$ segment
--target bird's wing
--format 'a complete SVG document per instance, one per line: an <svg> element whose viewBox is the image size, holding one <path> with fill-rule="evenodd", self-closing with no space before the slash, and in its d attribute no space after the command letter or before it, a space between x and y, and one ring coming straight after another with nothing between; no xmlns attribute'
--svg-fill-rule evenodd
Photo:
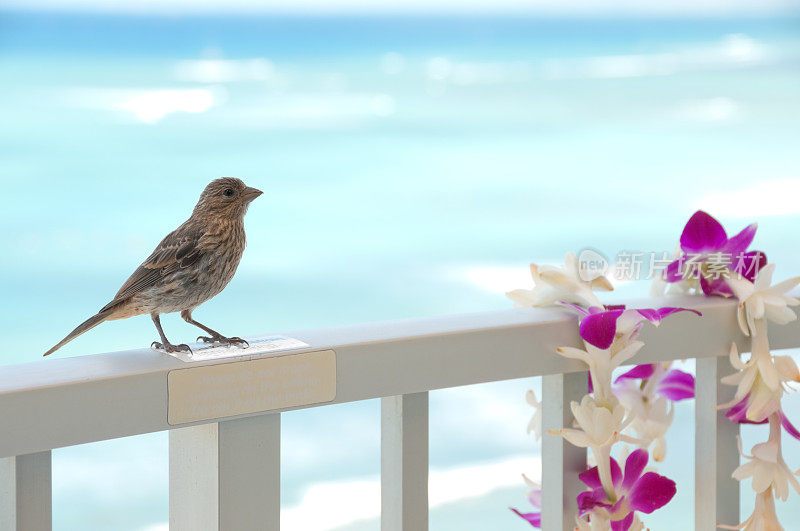
<svg viewBox="0 0 800 531"><path fill-rule="evenodd" d="M194 264L202 257L202 253L198 247L198 243L203 231L185 223L177 229L166 236L147 259L140 265L123 285L113 299L101 311L117 305L137 293L156 284L167 274Z"/></svg>

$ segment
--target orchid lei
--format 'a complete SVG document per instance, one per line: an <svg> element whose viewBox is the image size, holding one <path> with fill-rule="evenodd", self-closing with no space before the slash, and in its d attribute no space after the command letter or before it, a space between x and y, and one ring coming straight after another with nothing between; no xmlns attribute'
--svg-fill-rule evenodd
<svg viewBox="0 0 800 531"><path fill-rule="evenodd" d="M787 384L800 382L800 371L790 356L771 355L767 333L768 323L785 324L798 318L790 306L799 305L800 300L785 294L800 283L800 276L772 285L775 263L767 263L766 256L758 251L746 251L755 236L756 224L750 225L729 239L721 224L707 213L698 210L688 221L681 235L679 252L654 284L653 292L662 292L667 285L677 286L679 290L701 292L706 296L719 295L738 298L737 319L742 332L751 338L751 356L744 362L734 341L730 351L731 366L738 371L721 379L722 383L737 386L733 399L717 408L728 410L725 416L734 422L753 424L769 424L768 440L753 447L751 456L743 451L740 437L738 441L739 451L746 461L734 471L733 477L739 481L752 477L751 486L756 495L754 512L739 525L718 525L723 528L774 531L782 530L775 511L775 497L787 501L790 485L800 495L799 471L792 473L782 456L781 435L782 429L800 441L800 434L782 411L781 400L792 388ZM690 268L683 267L688 263L696 264Z"/></svg>
<svg viewBox="0 0 800 531"><path fill-rule="evenodd" d="M553 432L574 445L590 449L596 466L578 476L589 489L578 496L579 513L576 517L576 529L583 531L604 530L623 531L644 529L638 513L648 514L668 503L676 493L675 482L654 472L643 473L649 459L648 449L652 444L654 461L662 461L666 451L664 435L673 419L672 401L694 397L694 380L691 375L670 368L670 364L640 365L613 380L613 371L634 356L644 344L636 338L646 322L657 326L666 316L683 311L699 312L682 308L627 309L623 306L602 306L593 289L609 291L614 287L601 275L589 281L581 277L576 256L568 253L563 268L531 265L534 290L516 290L507 294L519 306L548 306L559 304L575 310L579 317L579 332L586 349L563 347L557 349L562 356L583 361L589 369L588 393L579 402L571 402L576 427ZM613 445L620 441L639 447L626 459L624 476L617 462L611 457ZM530 390L526 401L536 409L527 431L535 431L537 439L541 436L541 404ZM541 525L541 511L524 513L511 509L535 527ZM540 508L541 491L537 485L526 478L532 488L528 498L535 508Z"/></svg>

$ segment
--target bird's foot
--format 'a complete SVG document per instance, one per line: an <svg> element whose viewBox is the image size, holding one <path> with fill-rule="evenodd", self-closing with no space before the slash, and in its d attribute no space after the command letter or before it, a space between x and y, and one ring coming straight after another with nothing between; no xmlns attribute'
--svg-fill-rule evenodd
<svg viewBox="0 0 800 531"><path fill-rule="evenodd" d="M151 344L151 348L159 350L163 350L168 353L179 352L183 351L188 352L191 354L193 353L190 347L186 344L182 344L174 345L170 343L163 344L155 341Z"/></svg>
<svg viewBox="0 0 800 531"><path fill-rule="evenodd" d="M218 343L227 346L238 346L242 348L246 348L249 347L249 343L245 340L241 338L237 337L231 337L229 338L221 335L211 336L212 337L204 336L199 336L197 339L198 342L211 343Z"/></svg>

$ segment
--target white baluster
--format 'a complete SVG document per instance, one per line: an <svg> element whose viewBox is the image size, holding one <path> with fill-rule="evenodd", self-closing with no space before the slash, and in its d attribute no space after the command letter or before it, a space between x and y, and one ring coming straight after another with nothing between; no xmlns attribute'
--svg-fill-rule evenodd
<svg viewBox="0 0 800 531"><path fill-rule="evenodd" d="M51 471L51 451L37 453L0 459L0 531L50 531L52 527L52 494Z"/></svg>
<svg viewBox="0 0 800 531"><path fill-rule="evenodd" d="M280 414L263 415L179 429L170 430L170 531L278 531L280 527Z"/></svg>
<svg viewBox="0 0 800 531"><path fill-rule="evenodd" d="M542 531L573 531L577 511L577 495L584 489L577 475L586 469L586 450L572 445L560 437L548 434L547 430L555 430L571 426L573 416L569 406L571 400L579 401L587 391L587 374L581 372L543 376L542 388L543 415L542 466Z"/></svg>
<svg viewBox="0 0 800 531"><path fill-rule="evenodd" d="M737 449L736 438L739 433L739 425L728 420L723 413L714 409L715 405L729 401L733 394L734 387L720 385L719 378L734 372L726 356L716 358L697 358L696 363L695 435L695 531L714 531L718 523L733 525L739 523L739 483L730 476L739 464L739 454Z"/></svg>
<svg viewBox="0 0 800 531"><path fill-rule="evenodd" d="M428 426L428 392L382 398L381 405L381 499L381 531L428 531L428 449L429 445Z"/></svg>

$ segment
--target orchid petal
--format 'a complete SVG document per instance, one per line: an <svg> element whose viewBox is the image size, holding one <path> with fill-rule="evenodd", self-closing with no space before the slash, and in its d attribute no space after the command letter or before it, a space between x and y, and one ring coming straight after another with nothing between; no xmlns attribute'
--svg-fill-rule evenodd
<svg viewBox="0 0 800 531"><path fill-rule="evenodd" d="M640 341L632 341L623 349L616 354L613 358L614 366L618 366L623 364L626 361L634 356L644 345L644 343Z"/></svg>
<svg viewBox="0 0 800 531"><path fill-rule="evenodd" d="M753 240L757 229L757 222L749 225L733 237L729 238L721 250L724 253L735 256L745 252Z"/></svg>
<svg viewBox="0 0 800 531"><path fill-rule="evenodd" d="M770 287L769 290L776 293L783 293L787 292L799 284L800 284L800 276L796 276L789 279L785 280Z"/></svg>
<svg viewBox="0 0 800 531"><path fill-rule="evenodd" d="M579 474L579 479L591 489L602 489L602 483L600 479L598 467L595 466ZM612 483L616 488L623 476L620 466L614 458L610 458L610 468Z"/></svg>
<svg viewBox="0 0 800 531"><path fill-rule="evenodd" d="M590 281L590 286L594 289L600 291L609 291L609 292L614 290L613 286L606 276L600 276Z"/></svg>
<svg viewBox="0 0 800 531"><path fill-rule="evenodd" d="M598 488L593 490L581 492L577 498L579 513L582 515L593 510L596 507L600 507L611 508L611 504L608 501L606 496L602 488Z"/></svg>
<svg viewBox="0 0 800 531"><path fill-rule="evenodd" d="M642 449L637 449L628 456L625 466L624 478L622 484L622 488L626 491L630 491L641 476L644 469L648 462L649 457L647 451Z"/></svg>
<svg viewBox="0 0 800 531"><path fill-rule="evenodd" d="M519 516L524 519L534 527L537 528L541 528L541 513L537 512L526 513L522 513L513 507L509 509Z"/></svg>
<svg viewBox="0 0 800 531"><path fill-rule="evenodd" d="M690 374L676 369L669 371L666 377L661 380L657 387L657 392L672 401L678 401L695 397L695 380L694 376Z"/></svg>
<svg viewBox="0 0 800 531"><path fill-rule="evenodd" d="M579 474L578 477L585 485L591 489L602 488L602 483L599 476L599 472L598 467L593 467Z"/></svg>
<svg viewBox="0 0 800 531"><path fill-rule="evenodd" d="M694 213L685 226L680 238L681 249L686 252L691 253L701 253L711 251L717 251L725 245L728 240L727 235L722 225L714 218L701 209Z"/></svg>
<svg viewBox="0 0 800 531"><path fill-rule="evenodd" d="M539 280L539 268L540 267L535 264L531 263L530 265L530 269L531 275L534 281L535 282Z"/></svg>
<svg viewBox="0 0 800 531"><path fill-rule="evenodd" d="M659 320L662 320L671 314L686 311L694 313L698 316L702 316L702 313L699 311L691 308L673 307L663 307L656 310Z"/></svg>
<svg viewBox="0 0 800 531"><path fill-rule="evenodd" d="M768 264L766 255L760 251L751 251L743 254L742 259L737 263L735 271L741 274L745 278L751 281L753 281L758 273L769 264Z"/></svg>
<svg viewBox="0 0 800 531"><path fill-rule="evenodd" d="M663 277L666 282L672 283L677 282L683 279L683 273L682 269L683 259L678 259L670 263L663 271Z"/></svg>
<svg viewBox="0 0 800 531"><path fill-rule="evenodd" d="M631 507L637 510L648 514L665 505L673 498L676 492L676 486L675 482L665 477L652 472L647 472L636 483L630 493L630 501Z"/></svg>
<svg viewBox="0 0 800 531"><path fill-rule="evenodd" d="M781 424L788 434L797 439L800 440L800 431L791 423L786 415L781 412Z"/></svg>
<svg viewBox="0 0 800 531"><path fill-rule="evenodd" d="M604 350L609 348L613 342L616 332L617 320L624 310L614 310L588 315L581 322L579 328L580 335L584 340L600 349Z"/></svg>
<svg viewBox="0 0 800 531"><path fill-rule="evenodd" d="M655 364L644 364L636 366L632 369L617 377L614 383L618 383L622 380L627 379L643 379L650 378L653 374L655 370Z"/></svg>
<svg viewBox="0 0 800 531"><path fill-rule="evenodd" d="M632 309L629 310L626 310L621 314L617 320L617 329L618 333L623 334L630 333L631 331L638 332L641 322L647 319L647 316L641 312L655 312L655 310L644 309L642 310Z"/></svg>
<svg viewBox="0 0 800 531"><path fill-rule="evenodd" d="M735 294L724 278L721 276L717 278L709 280L705 277L701 275L700 280L701 289L706 296L721 295L719 296L729 297Z"/></svg>
<svg viewBox="0 0 800 531"><path fill-rule="evenodd" d="M791 357L784 355L775 355L773 358L773 362L777 371L781 374L781 376L787 380L800 383L800 370Z"/></svg>
<svg viewBox="0 0 800 531"><path fill-rule="evenodd" d="M614 485L615 489L622 479L623 475L622 471L618 463L614 458L610 458L610 468L613 487Z"/></svg>
<svg viewBox="0 0 800 531"><path fill-rule="evenodd" d="M639 314L641 320L642 317L647 320L656 325L660 323L661 319L659 314L659 310L653 309L638 309L634 310Z"/></svg>
<svg viewBox="0 0 800 531"><path fill-rule="evenodd" d="M634 513L630 512L626 517L621 520L613 521L610 522L611 527L612 531L628 531L632 525L634 517Z"/></svg>
<svg viewBox="0 0 800 531"><path fill-rule="evenodd" d="M587 315L591 312L587 309L581 306L564 301L558 301L558 304L566 307L570 309L575 311L581 315L580 319Z"/></svg>
<svg viewBox="0 0 800 531"><path fill-rule="evenodd" d="M563 270L549 266L542 266L539 270L539 274L540 280L552 285L570 285L570 278Z"/></svg>
<svg viewBox="0 0 800 531"><path fill-rule="evenodd" d="M772 281L772 277L776 268L776 263L772 263L764 266L759 272L756 278L753 280L756 291L767 289L771 285Z"/></svg>
<svg viewBox="0 0 800 531"><path fill-rule="evenodd" d="M557 432L565 438L570 443L575 446L582 447L588 447L591 445L591 441L584 431L572 429L563 429Z"/></svg>
<svg viewBox="0 0 800 531"><path fill-rule="evenodd" d="M765 317L769 320L778 324L787 324L790 322L795 320L797 316L793 310L787 307L776 308L773 306L765 306Z"/></svg>
<svg viewBox="0 0 800 531"><path fill-rule="evenodd" d="M567 358L576 359L582 361L591 367L594 362L593 358L590 356L588 352L572 347L558 347L557 352L561 355Z"/></svg>
<svg viewBox="0 0 800 531"><path fill-rule="evenodd" d="M527 307L535 305L537 302L536 296L533 290L523 289L516 289L505 293L507 294L505 295L514 302L516 307Z"/></svg>
<svg viewBox="0 0 800 531"><path fill-rule="evenodd" d="M760 421L752 421L747 419L746 415L748 404L749 394L744 399L732 406L726 414L726 417L733 422L751 424L763 424L769 421L766 419Z"/></svg>
<svg viewBox="0 0 800 531"><path fill-rule="evenodd" d="M740 328L744 335L748 337L750 336L750 332L746 317L746 311L743 305L740 305L737 309L737 321Z"/></svg>
<svg viewBox="0 0 800 531"><path fill-rule="evenodd" d="M528 500L533 506L537 508L541 508L542 504L542 493L541 489L534 489L528 492Z"/></svg>

